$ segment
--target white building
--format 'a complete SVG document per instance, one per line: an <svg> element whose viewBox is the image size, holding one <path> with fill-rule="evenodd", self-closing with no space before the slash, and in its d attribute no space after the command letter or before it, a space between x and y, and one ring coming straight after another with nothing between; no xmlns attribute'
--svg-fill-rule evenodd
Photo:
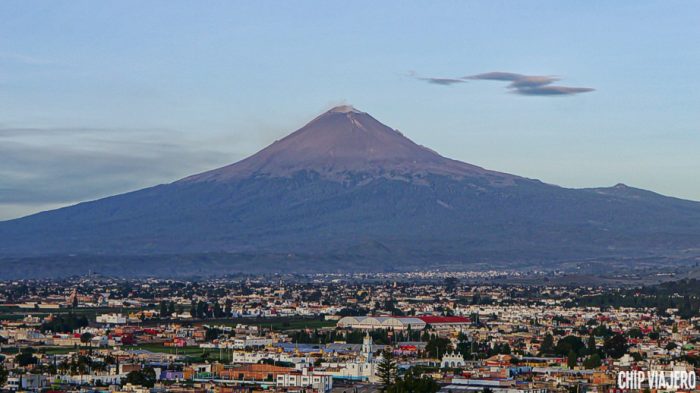
<svg viewBox="0 0 700 393"><path fill-rule="evenodd" d="M107 347L109 344L109 337L105 335L99 335L92 338L90 344L93 347Z"/></svg>
<svg viewBox="0 0 700 393"><path fill-rule="evenodd" d="M124 315L120 314L101 314L96 317L96 322L98 323L115 325L118 324L127 324L127 319Z"/></svg>
<svg viewBox="0 0 700 393"><path fill-rule="evenodd" d="M341 328L347 328L371 330L380 329L406 330L410 328L411 330L415 331L424 329L426 325L424 321L418 318L410 317L394 317L352 316L342 317L336 325Z"/></svg>
<svg viewBox="0 0 700 393"><path fill-rule="evenodd" d="M262 347L272 345L273 341L272 339L263 337L253 337L249 336L244 338L237 338L233 340L233 348L240 349L251 347Z"/></svg>
<svg viewBox="0 0 700 393"><path fill-rule="evenodd" d="M24 374L18 375L8 376L7 380L4 386L0 386L0 388L12 391L22 390L39 391L50 386L50 382L47 376L35 374Z"/></svg>
<svg viewBox="0 0 700 393"><path fill-rule="evenodd" d="M257 351L253 352L233 351L231 357L231 364L251 364L260 363L261 360L266 359L270 359L279 362L287 362L295 364L306 364L313 363L313 360L307 357L306 358L294 357L285 352L265 352Z"/></svg>
<svg viewBox="0 0 700 393"><path fill-rule="evenodd" d="M442 357L441 364L441 368L460 368L465 366L465 361L462 355L454 352L447 353Z"/></svg>
<svg viewBox="0 0 700 393"><path fill-rule="evenodd" d="M332 391L333 379L330 375L323 375L316 372L310 371L306 368L304 368L301 373L282 374L277 376L276 386L281 387L292 387L311 388L316 390L319 392L328 392Z"/></svg>

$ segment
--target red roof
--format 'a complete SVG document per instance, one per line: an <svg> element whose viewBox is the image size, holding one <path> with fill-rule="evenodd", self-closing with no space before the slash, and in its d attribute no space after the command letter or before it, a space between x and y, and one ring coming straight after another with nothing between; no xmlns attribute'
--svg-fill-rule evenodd
<svg viewBox="0 0 700 393"><path fill-rule="evenodd" d="M456 316L417 316L417 318L428 324L440 324L469 323L471 322L469 318L462 317Z"/></svg>

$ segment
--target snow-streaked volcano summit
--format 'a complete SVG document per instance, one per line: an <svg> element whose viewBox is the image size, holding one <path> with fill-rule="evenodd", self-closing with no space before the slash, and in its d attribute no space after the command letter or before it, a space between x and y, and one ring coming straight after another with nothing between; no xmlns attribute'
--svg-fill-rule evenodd
<svg viewBox="0 0 700 393"><path fill-rule="evenodd" d="M288 177L300 171L316 172L324 179L345 181L359 173L366 177L407 178L416 180L429 174L446 175L458 178L469 177L484 177L495 183L509 183L513 176L486 170L480 167L449 159L425 147L418 145L406 137L402 133L383 124L367 113L360 111L349 105L335 107L317 117L303 127L248 158L228 166L185 178L184 182L211 181L225 181L253 176L272 177Z"/></svg>
<svg viewBox="0 0 700 393"><path fill-rule="evenodd" d="M492 171L444 157L416 143L366 113L349 106L339 106L320 115L301 128L240 162L170 183L0 223L0 277L54 276L78 274L88 269L114 275L219 275L230 272L364 271L446 267L463 270L474 263L529 264L554 264L573 261L642 258L657 261L700 257L700 203L671 198L625 186L593 189L568 189L517 176Z"/></svg>

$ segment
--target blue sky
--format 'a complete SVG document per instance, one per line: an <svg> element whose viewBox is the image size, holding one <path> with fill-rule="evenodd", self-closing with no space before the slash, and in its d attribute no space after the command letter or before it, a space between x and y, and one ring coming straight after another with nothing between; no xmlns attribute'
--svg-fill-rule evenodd
<svg viewBox="0 0 700 393"><path fill-rule="evenodd" d="M700 201L700 80L700 2L654 1L457 1L453 2L229 1L20 1L0 1L0 220L170 181L196 172L237 161L299 127L319 113L336 104L349 103L447 157L568 187L610 186L620 182L674 196ZM559 78L546 86L584 87L595 91L558 95L526 95L506 82L473 78L449 85L429 83L429 78L462 78L496 71Z"/></svg>

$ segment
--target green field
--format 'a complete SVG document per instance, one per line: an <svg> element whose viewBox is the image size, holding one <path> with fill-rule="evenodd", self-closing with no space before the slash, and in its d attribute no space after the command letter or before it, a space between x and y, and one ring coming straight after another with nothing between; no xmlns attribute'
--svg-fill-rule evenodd
<svg viewBox="0 0 700 393"><path fill-rule="evenodd" d="M71 347L41 347L36 349L38 350L36 351L52 355L57 355L66 354L70 352L75 352L79 350L79 349Z"/></svg>

